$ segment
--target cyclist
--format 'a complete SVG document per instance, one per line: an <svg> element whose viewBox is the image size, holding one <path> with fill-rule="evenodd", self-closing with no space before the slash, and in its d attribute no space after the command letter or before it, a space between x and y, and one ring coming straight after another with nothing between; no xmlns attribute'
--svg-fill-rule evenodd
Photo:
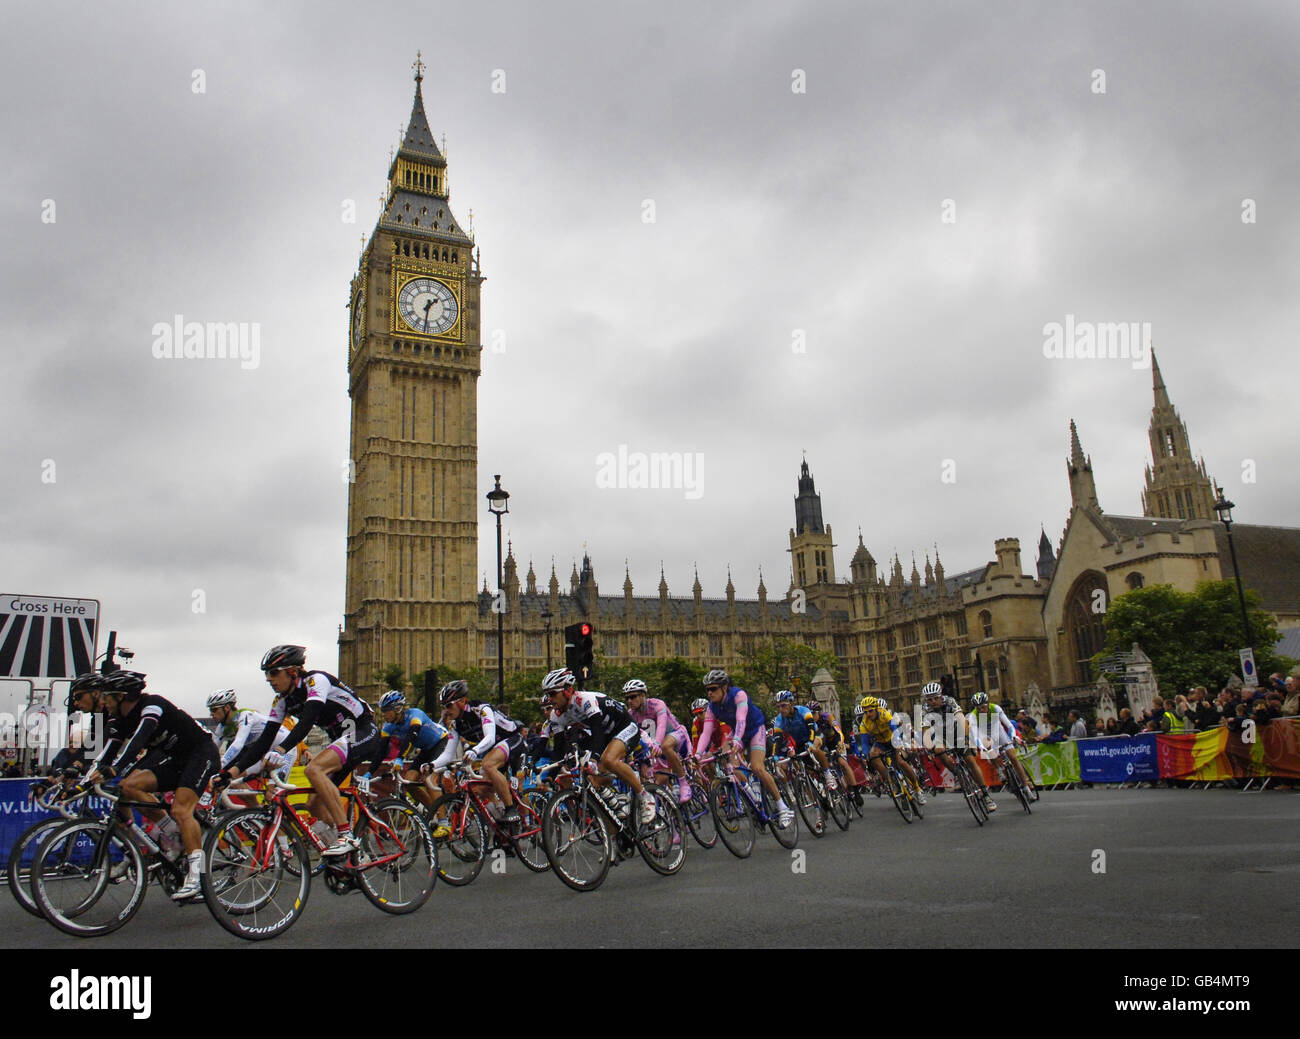
<svg viewBox="0 0 1300 1039"><path fill-rule="evenodd" d="M334 858L359 850L361 842L352 834L350 823L336 784L343 782L359 762L370 760L382 740L368 704L337 678L324 671L305 669L305 646L276 645L263 656L260 666L275 694L266 725L259 736L244 747L235 761L221 772L221 781L236 777L273 748L281 721L296 718L296 725L280 746L280 753L286 755L305 739L315 725L323 728L332 743L309 761L305 771L313 792L307 800L309 813L336 830L337 838L321 855Z"/></svg>
<svg viewBox="0 0 1300 1039"><path fill-rule="evenodd" d="M690 755L690 741L685 729L662 700L649 697L645 682L634 678L625 683L622 690L630 717L642 728L644 742L652 745L647 749L661 751L674 775L678 776L679 802L684 804L690 801L691 791L680 753Z"/></svg>
<svg viewBox="0 0 1300 1039"><path fill-rule="evenodd" d="M965 742L963 753L974 781L982 789L986 807L990 813L996 810L997 806L993 801L977 763L979 744L978 735L955 699L945 694L939 681L931 681L922 688L922 695L927 711L926 721L933 741L932 752L941 764L953 771L949 750L943 741L951 727L955 742Z"/></svg>
<svg viewBox="0 0 1300 1039"><path fill-rule="evenodd" d="M257 740L270 720L269 716L247 709L237 710L234 690L222 690L208 696L207 706L220 731L233 723L234 731L223 750L220 767L225 770L237 759L249 742ZM292 730L281 724L269 752L242 772L245 777L256 775L267 766L280 782L285 782L295 759L277 751Z"/></svg>
<svg viewBox="0 0 1300 1039"><path fill-rule="evenodd" d="M425 772L433 772L435 777L445 769L454 757L455 745L448 730L421 709L408 706L404 693L399 690L390 690L379 699L378 707L384 722L381 732L384 738L368 766L372 774L382 761L388 739L397 739L395 766L403 767L404 778L410 782L417 782ZM427 809L433 805L434 796L428 786L424 783L413 789L416 797ZM403 761L409 747L417 751L414 759Z"/></svg>
<svg viewBox="0 0 1300 1039"><path fill-rule="evenodd" d="M100 692L106 677L99 672L91 671L75 677L70 685L66 703L68 709L90 717L101 716L95 722L98 737L106 740L105 745L93 761L88 766L84 761L84 743L82 752L69 754L65 759L68 763L66 767L74 768L78 771L84 771L94 767L110 752L117 748L109 745L106 731L109 727L113 728L120 743L120 725L106 715L100 701ZM56 765L52 763L52 774ZM79 755L83 760L77 760Z"/></svg>
<svg viewBox="0 0 1300 1039"><path fill-rule="evenodd" d="M980 691L971 696L970 724L982 737L985 726L989 729L988 738L993 748L992 755L995 759L1000 754L1005 754L1015 769L1026 791L1032 799L1037 800L1037 792L1030 781L1027 772L1017 756L1016 745L1023 742L1015 726L998 704L990 703L987 693Z"/></svg>
<svg viewBox="0 0 1300 1039"><path fill-rule="evenodd" d="M131 801L158 802L153 793L174 791L171 815L179 830L188 868L185 883L171 895L177 902L191 899L200 894L203 859L200 826L193 813L199 798L219 766L219 752L209 733L192 717L161 696L143 693L147 677L139 672L120 670L106 677L100 693L110 714L118 714L123 721L122 731L132 734L110 763L102 760L86 777L87 786L104 779L120 778L123 798ZM164 816L161 806L157 810L143 809L143 813L157 824Z"/></svg>
<svg viewBox="0 0 1300 1039"><path fill-rule="evenodd" d="M574 726L585 726L592 733L584 746L594 754L599 754L598 764L601 771L621 778L640 798L640 823L645 826L653 822L656 812L654 798L645 796L645 790L636 772L626 761L627 754L638 746L640 741L640 728L623 706L601 693L576 690L573 673L567 667L548 672L542 683L542 691L549 695L553 711L544 731L557 733Z"/></svg>
<svg viewBox="0 0 1300 1039"><path fill-rule="evenodd" d="M869 736L871 741L868 757L869 763L888 784L884 757L893 750L897 763L912 784L918 803L923 806L927 803L918 778L911 765L902 754L904 748L900 730L902 721L886 708L883 701L873 696L867 696L860 701L861 715L858 727L858 734Z"/></svg>
<svg viewBox="0 0 1300 1039"><path fill-rule="evenodd" d="M790 737L789 756L801 754L807 747L821 768L824 779L829 779L830 766L825 754L812 741L816 717L808 707L796 703L794 693L788 690L780 690L774 698L778 712L773 721L771 735ZM776 746L781 747L781 741L778 737Z"/></svg>
<svg viewBox="0 0 1300 1039"><path fill-rule="evenodd" d="M752 703L744 690L731 684L729 676L724 670L715 668L706 673L703 682L709 704L696 749L697 754L702 755L708 746L715 726L719 722L725 722L732 730L732 745L747 751L748 760L751 770L775 803L778 815L777 821L780 828L788 828L795 815L785 803L771 776L764 766L767 731L764 716L757 704Z"/></svg>
<svg viewBox="0 0 1300 1039"><path fill-rule="evenodd" d="M216 725L212 735L223 754L237 734L240 716L248 710L236 708L236 697L234 689L223 689L210 694L206 702L209 713Z"/></svg>
<svg viewBox="0 0 1300 1039"><path fill-rule="evenodd" d="M846 747L842 732L829 713L823 710L821 702L814 699L805 704L812 713L812 739L816 748L825 752L829 760L838 765L838 769L844 780L846 792L856 803L861 804L861 793L857 788L856 778L846 756Z"/></svg>
<svg viewBox="0 0 1300 1039"><path fill-rule="evenodd" d="M472 764L479 761L483 777L489 781L504 809L501 821L508 826L519 822L520 817L512 795L509 779L504 772L512 758L518 760L522 752L523 738L514 721L487 703L469 700L468 682L456 679L444 685L438 696L444 710L443 720L456 735L457 741L453 747L472 743L463 753L464 760Z"/></svg>

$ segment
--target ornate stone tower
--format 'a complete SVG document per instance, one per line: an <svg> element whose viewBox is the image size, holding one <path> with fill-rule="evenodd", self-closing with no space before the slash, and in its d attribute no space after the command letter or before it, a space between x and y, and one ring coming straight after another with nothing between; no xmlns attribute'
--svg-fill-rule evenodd
<svg viewBox="0 0 1300 1039"><path fill-rule="evenodd" d="M479 304L482 278L472 238L450 209L447 162L430 129L421 92L423 65L417 57L414 99L408 127L389 168L383 211L365 248L350 290L349 393L352 400L351 463L348 515L345 620L339 636L339 676L371 699L380 689L373 673L395 663L411 674L440 663L460 667L477 664L475 575L477 556L476 390L481 368Z"/></svg>
<svg viewBox="0 0 1300 1039"><path fill-rule="evenodd" d="M1169 399L1153 349L1152 360L1154 403L1149 431L1154 466L1147 466L1145 472L1146 487L1142 494L1143 515L1153 517L1192 519L1213 519L1214 490L1203 459L1193 460L1186 427Z"/></svg>
<svg viewBox="0 0 1300 1039"><path fill-rule="evenodd" d="M789 532L793 576L791 590L797 588L808 589L816 585L835 583L832 532L830 526L823 524L820 496L815 490L814 482L805 459L802 463L796 500L796 527Z"/></svg>
<svg viewBox="0 0 1300 1039"><path fill-rule="evenodd" d="M1071 455L1067 462L1067 466L1073 507L1082 507L1087 506L1100 511L1090 459L1083 451L1075 423L1072 419L1070 423L1071 445Z"/></svg>

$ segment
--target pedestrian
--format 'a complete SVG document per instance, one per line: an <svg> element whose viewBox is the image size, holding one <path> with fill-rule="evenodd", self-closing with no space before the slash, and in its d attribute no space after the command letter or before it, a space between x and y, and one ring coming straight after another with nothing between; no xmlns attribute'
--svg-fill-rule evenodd
<svg viewBox="0 0 1300 1039"><path fill-rule="evenodd" d="M1300 715L1300 677L1292 675L1286 678L1284 682L1285 695L1282 712L1283 716L1292 717Z"/></svg>
<svg viewBox="0 0 1300 1039"><path fill-rule="evenodd" d="M1118 722L1116 718L1112 717L1112 718L1107 719L1105 731L1105 735L1110 736L1116 736L1120 734Z"/></svg>
<svg viewBox="0 0 1300 1039"><path fill-rule="evenodd" d="M1036 731L1040 739L1044 739L1053 733L1054 729L1048 712L1044 712L1043 716L1036 726Z"/></svg>
<svg viewBox="0 0 1300 1039"><path fill-rule="evenodd" d="M1127 707L1121 708L1119 721L1117 727L1118 734L1132 736L1138 734L1141 730L1141 726L1137 720L1133 717L1132 710Z"/></svg>

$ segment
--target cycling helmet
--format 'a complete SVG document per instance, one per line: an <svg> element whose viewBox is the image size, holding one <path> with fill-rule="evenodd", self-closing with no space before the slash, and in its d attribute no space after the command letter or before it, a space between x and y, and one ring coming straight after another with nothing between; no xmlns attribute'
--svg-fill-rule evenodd
<svg viewBox="0 0 1300 1039"><path fill-rule="evenodd" d="M922 696L925 698L940 696L943 694L943 689L939 682L932 681L926 684L922 690Z"/></svg>
<svg viewBox="0 0 1300 1039"><path fill-rule="evenodd" d="M888 709L888 705L887 701L883 698L878 697L877 699L878 703L878 707L883 710Z"/></svg>
<svg viewBox="0 0 1300 1039"><path fill-rule="evenodd" d="M622 691L626 696L634 693L646 694L648 691L645 682L639 679L634 678L626 682L622 688Z"/></svg>
<svg viewBox="0 0 1300 1039"><path fill-rule="evenodd" d="M381 697L378 703L379 711L396 710L406 705L406 698L402 691L393 689L387 692Z"/></svg>
<svg viewBox="0 0 1300 1039"><path fill-rule="evenodd" d="M729 676L725 670L715 668L707 672L703 679L703 685L706 687L713 685L719 685L726 687L730 685L730 681Z"/></svg>
<svg viewBox="0 0 1300 1039"><path fill-rule="evenodd" d="M293 645L278 645L267 651L261 661L260 668L263 672L292 666L301 667L305 665L305 647Z"/></svg>
<svg viewBox="0 0 1300 1039"><path fill-rule="evenodd" d="M541 687L544 692L552 692L576 685L572 671L567 668L561 668L550 671L543 679Z"/></svg>
<svg viewBox="0 0 1300 1039"><path fill-rule="evenodd" d="M90 671L75 677L70 684L66 700L66 707L71 710L75 699L83 692L95 692L103 686L105 677L98 672Z"/></svg>
<svg viewBox="0 0 1300 1039"><path fill-rule="evenodd" d="M209 711L222 706L233 706L236 701L236 695L234 689L226 689L215 692L208 696L206 702L206 706Z"/></svg>
<svg viewBox="0 0 1300 1039"><path fill-rule="evenodd" d="M707 699L700 698L692 702L691 707L691 711L694 713L702 712L708 708L708 703Z"/></svg>
<svg viewBox="0 0 1300 1039"><path fill-rule="evenodd" d="M970 702L973 707L987 706L990 701L986 692L980 691L972 695Z"/></svg>
<svg viewBox="0 0 1300 1039"><path fill-rule="evenodd" d="M863 710L879 709L883 706L883 702L879 698L872 696L867 696L861 700L860 705Z"/></svg>
<svg viewBox="0 0 1300 1039"><path fill-rule="evenodd" d="M774 699L777 704L788 703L794 704L795 698L794 693L788 690L780 690L775 695Z"/></svg>
<svg viewBox="0 0 1300 1039"><path fill-rule="evenodd" d="M145 687L145 674L133 671L119 670L108 675L100 687L105 691L131 699L139 696Z"/></svg>
<svg viewBox="0 0 1300 1039"><path fill-rule="evenodd" d="M464 680L453 680L442 687L439 693L439 702L445 706L468 697L468 683Z"/></svg>
<svg viewBox="0 0 1300 1039"><path fill-rule="evenodd" d="M853 717L856 719L861 719L864 714L864 709L860 704L853 707Z"/></svg>
<svg viewBox="0 0 1300 1039"><path fill-rule="evenodd" d="M821 702L815 699L808 700L805 705L809 709L815 712L822 712L822 706Z"/></svg>

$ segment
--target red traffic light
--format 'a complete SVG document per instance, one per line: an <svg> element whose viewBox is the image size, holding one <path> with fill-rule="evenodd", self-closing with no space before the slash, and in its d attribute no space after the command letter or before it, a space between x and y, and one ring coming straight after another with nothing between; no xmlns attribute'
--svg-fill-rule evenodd
<svg viewBox="0 0 1300 1039"><path fill-rule="evenodd" d="M581 625L580 634L583 636L589 636L592 631L592 626L586 622Z"/></svg>

